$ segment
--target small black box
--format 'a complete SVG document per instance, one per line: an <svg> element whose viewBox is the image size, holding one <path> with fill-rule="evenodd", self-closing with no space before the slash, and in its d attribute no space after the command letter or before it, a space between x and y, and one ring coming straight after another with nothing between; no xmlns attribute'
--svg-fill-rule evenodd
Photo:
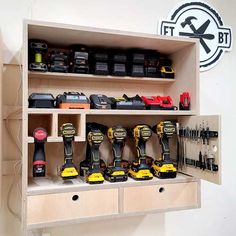
<svg viewBox="0 0 236 236"><path fill-rule="evenodd" d="M55 99L54 98L52 94L46 93L32 93L29 97L28 102L29 100L29 108L54 108Z"/></svg>

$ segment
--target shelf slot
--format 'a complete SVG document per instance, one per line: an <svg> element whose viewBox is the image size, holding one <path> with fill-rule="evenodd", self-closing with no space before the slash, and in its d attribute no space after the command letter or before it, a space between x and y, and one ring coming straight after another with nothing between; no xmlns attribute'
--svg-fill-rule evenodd
<svg viewBox="0 0 236 236"><path fill-rule="evenodd" d="M53 115L51 114L29 114L28 117L28 136L32 137L35 129L40 127L45 129L47 132L49 137L55 135L55 133L53 131Z"/></svg>
<svg viewBox="0 0 236 236"><path fill-rule="evenodd" d="M65 123L72 123L75 128L76 132L75 136L79 136L81 132L81 115L77 114L58 114L58 136L60 136L60 127Z"/></svg>

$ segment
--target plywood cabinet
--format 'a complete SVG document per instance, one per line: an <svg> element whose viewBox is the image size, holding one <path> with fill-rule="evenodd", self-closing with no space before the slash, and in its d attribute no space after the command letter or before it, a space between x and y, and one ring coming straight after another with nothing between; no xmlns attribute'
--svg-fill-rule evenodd
<svg viewBox="0 0 236 236"><path fill-rule="evenodd" d="M1 31L0 33L0 209L1 207L2 188L2 124L3 120L2 107L3 102L2 99L2 74L3 70L2 53L2 46L1 35Z"/></svg>
<svg viewBox="0 0 236 236"><path fill-rule="evenodd" d="M65 122L72 122L76 129L74 148L74 161L77 165L85 158L86 140L86 122L93 122L102 123L108 126L119 124L129 127L142 123L152 126L165 119L181 122L184 125L189 127L206 122L212 125L212 129L220 131L219 116L199 116L199 46L197 40L109 30L34 21L24 21L24 37L23 108L23 159L22 191L23 199L22 204L23 210L22 221L25 232L30 229L39 228L91 220L91 219L117 217L163 211L186 209L200 207L200 178L220 184L220 170L216 174L208 171L185 166L179 171L177 178L164 180L154 178L153 180L141 182L130 179L123 183L114 183L105 182L100 185L89 185L80 178L64 182L58 175L57 171L63 162L63 147L62 138L59 134L59 127ZM36 72L28 71L28 39L39 39L44 40L51 44L63 47L75 44L85 44L89 46L117 47L124 49L132 48L155 49L171 58L176 72L175 79L136 77L101 76L89 74L56 73L52 72ZM187 111L145 110L104 110L54 109L36 109L28 108L28 96L34 92L50 93L56 96L65 91L74 91L83 92L88 96L94 93L99 94L104 94L108 96L119 97L125 93L129 96L142 95L160 95L164 96L171 95L177 107L179 100L179 95L186 90L191 94L191 109ZM47 174L46 178L32 178L32 162L34 147L34 141L32 135L33 130L39 126L45 128L49 135L46 146ZM147 154L156 159L160 154L160 150L158 138L154 134L147 144ZM100 149L103 158L106 163L111 163L111 147L106 137ZM129 140L124 149L124 155L126 160L133 160L136 150ZM220 132L218 139L211 142L210 146L216 146L218 151L215 155L215 159L220 169ZM191 147L187 149L189 156L197 156L196 142L185 142ZM171 144L171 149L176 150L177 141L175 137ZM178 154L173 153L175 160Z"/></svg>

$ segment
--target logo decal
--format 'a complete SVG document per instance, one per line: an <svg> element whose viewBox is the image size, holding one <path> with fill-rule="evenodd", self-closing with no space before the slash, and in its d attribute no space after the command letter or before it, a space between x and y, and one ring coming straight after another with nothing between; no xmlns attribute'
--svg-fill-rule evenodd
<svg viewBox="0 0 236 236"><path fill-rule="evenodd" d="M200 70L205 71L215 66L222 57L225 51L230 51L232 47L232 32L231 27L225 27L222 19L217 12L217 11L205 3L201 2L188 2L182 4L178 7L169 15L168 20L161 20L159 24L159 34L163 35L174 36L180 36L194 38L198 38L200 42Z"/></svg>

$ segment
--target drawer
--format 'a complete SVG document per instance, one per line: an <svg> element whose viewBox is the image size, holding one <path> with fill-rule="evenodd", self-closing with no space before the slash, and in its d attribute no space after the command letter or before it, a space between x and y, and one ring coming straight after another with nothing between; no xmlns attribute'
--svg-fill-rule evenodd
<svg viewBox="0 0 236 236"><path fill-rule="evenodd" d="M75 192L61 193L51 194L32 196L28 196L27 201L27 224L44 223L48 222L69 220L90 217L118 214L118 189L103 189L101 190L95 190Z"/></svg>
<svg viewBox="0 0 236 236"><path fill-rule="evenodd" d="M162 210L166 209L181 208L187 208L192 207L194 208L199 206L198 198L199 190L198 182L193 182L189 183L180 183L160 185L156 185L133 187L125 187L124 190L123 205L123 209L124 213L140 212L147 211Z"/></svg>

